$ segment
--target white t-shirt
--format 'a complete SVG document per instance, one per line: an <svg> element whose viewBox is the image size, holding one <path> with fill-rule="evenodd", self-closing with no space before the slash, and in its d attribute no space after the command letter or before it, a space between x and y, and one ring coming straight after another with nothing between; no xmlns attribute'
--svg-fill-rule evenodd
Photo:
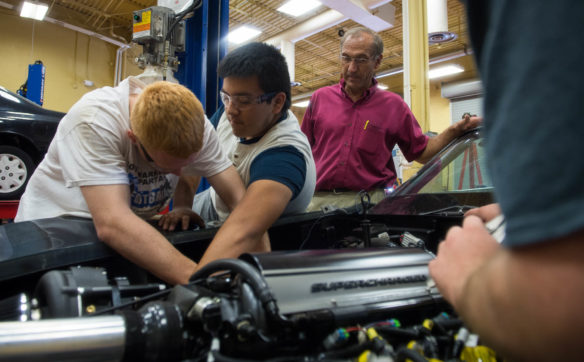
<svg viewBox="0 0 584 362"><path fill-rule="evenodd" d="M168 205L178 182L178 176L159 172L151 166L140 154L137 146L133 144L127 134L130 127L129 112L129 94L140 94L145 84L130 76L116 87L104 87L86 94L75 104L61 121L54 138L45 157L33 174L21 199L15 222L66 215L85 217L91 216L79 186L129 184L131 197L128 203L136 214L144 218L150 217L161 211ZM205 118L205 129L202 148L192 164L183 169L183 173L200 175L206 177L213 176L232 165L219 146L217 136L209 120Z"/></svg>

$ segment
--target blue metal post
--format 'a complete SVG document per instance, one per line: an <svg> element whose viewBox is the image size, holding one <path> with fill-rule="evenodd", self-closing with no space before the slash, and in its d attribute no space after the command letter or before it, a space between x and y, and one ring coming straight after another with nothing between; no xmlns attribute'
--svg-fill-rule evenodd
<svg viewBox="0 0 584 362"><path fill-rule="evenodd" d="M229 26L229 0L221 0L212 2L213 4L210 8L209 17L209 21L208 40L209 38L207 92L206 107L205 107L208 117L211 117L220 104L219 93L222 83L217 74L217 67L220 61L225 55L227 51L227 43L226 39Z"/></svg>
<svg viewBox="0 0 584 362"><path fill-rule="evenodd" d="M227 49L226 37L228 32L229 22L229 0L203 0L202 6L195 12L194 16L186 21L186 51L179 57L180 63L178 71L175 75L179 82L193 91L201 101L208 117L211 117L219 105L220 101L218 95L221 87L221 83L217 75L217 65L226 53Z"/></svg>
<svg viewBox="0 0 584 362"><path fill-rule="evenodd" d="M180 64L175 76L181 84L192 90L204 106L206 102L207 61L208 40L207 36L209 3L214 0L203 0L203 4L199 9L195 11L194 16L186 20L186 52L179 57Z"/></svg>
<svg viewBox="0 0 584 362"><path fill-rule="evenodd" d="M28 66L28 70L27 91L26 97L30 100L42 106L44 102L45 71L45 66L39 61L35 62L35 63Z"/></svg>
<svg viewBox="0 0 584 362"><path fill-rule="evenodd" d="M207 116L211 117L219 106L219 91L222 86L217 74L217 65L227 51L226 39L229 23L229 0L203 0L202 6L195 12L194 16L186 21L186 52L179 57L180 64L175 76L181 84L192 90L204 106ZM199 191L203 190L209 187L207 180L203 179L200 184Z"/></svg>

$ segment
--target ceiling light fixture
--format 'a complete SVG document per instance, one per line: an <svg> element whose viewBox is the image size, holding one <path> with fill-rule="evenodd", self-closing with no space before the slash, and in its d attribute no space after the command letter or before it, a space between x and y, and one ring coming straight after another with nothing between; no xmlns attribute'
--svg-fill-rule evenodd
<svg viewBox="0 0 584 362"><path fill-rule="evenodd" d="M449 31L448 26L448 9L447 0L427 0L427 17L428 39L429 45L437 44L452 41L458 38L457 34Z"/></svg>
<svg viewBox="0 0 584 362"><path fill-rule="evenodd" d="M308 107L310 101L308 100L304 101L303 101L292 104L292 105L296 107L300 107L303 108Z"/></svg>
<svg viewBox="0 0 584 362"><path fill-rule="evenodd" d="M36 2L24 1L22 5L20 16L30 18L37 20L43 20L46 14L48 9L48 5Z"/></svg>
<svg viewBox="0 0 584 362"><path fill-rule="evenodd" d="M291 0L286 3L277 9L279 11L295 17L300 16L316 8L321 5L322 5L319 1L315 0Z"/></svg>
<svg viewBox="0 0 584 362"><path fill-rule="evenodd" d="M255 28L249 27L251 26L244 25L230 32L227 37L229 41L236 44L240 44L246 41L256 37L262 32Z"/></svg>
<svg viewBox="0 0 584 362"><path fill-rule="evenodd" d="M377 75L374 77L377 79L390 76L397 74L399 74L403 72L403 67L399 67L394 69L392 68Z"/></svg>
<svg viewBox="0 0 584 362"><path fill-rule="evenodd" d="M446 76L455 74L460 73L464 71L463 67L457 64L450 64L444 66L435 68L430 70L429 71L428 75L429 79L433 79Z"/></svg>
<svg viewBox="0 0 584 362"><path fill-rule="evenodd" d="M387 90L388 88L388 86L384 84L378 83L377 87L383 90Z"/></svg>

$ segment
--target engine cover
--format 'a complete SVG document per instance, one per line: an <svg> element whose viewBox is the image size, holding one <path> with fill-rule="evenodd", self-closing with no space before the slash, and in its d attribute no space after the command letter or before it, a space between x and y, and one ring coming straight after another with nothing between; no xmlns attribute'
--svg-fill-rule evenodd
<svg viewBox="0 0 584 362"><path fill-rule="evenodd" d="M383 248L385 249L335 250L314 250L257 254L245 254L240 258L258 267L276 298L281 314L291 314L325 309L332 311L338 320L343 316L352 319L358 314L375 314L379 312L385 314L391 310L400 310L444 302L436 287L428 287L429 274L428 263L433 257L432 253L416 248Z"/></svg>

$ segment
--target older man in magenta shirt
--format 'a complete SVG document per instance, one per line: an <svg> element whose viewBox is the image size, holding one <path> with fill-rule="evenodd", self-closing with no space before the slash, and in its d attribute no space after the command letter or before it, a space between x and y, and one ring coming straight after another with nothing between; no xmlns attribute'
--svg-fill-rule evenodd
<svg viewBox="0 0 584 362"><path fill-rule="evenodd" d="M369 192L372 202L377 202L384 197L383 188L392 186L396 179L396 172L391 151L397 143L408 161L426 162L452 140L467 130L478 126L479 120L475 118L466 118L452 125L434 138L424 135L414 115L399 95L378 88L374 75L382 60L383 44L380 36L366 28L355 28L348 31L341 41L341 70L342 78L338 84L319 89L312 95L309 106L304 116L301 128L308 138L316 164L317 177L316 192L308 210L313 211L329 204L346 207L354 205L357 192L364 190Z"/></svg>

